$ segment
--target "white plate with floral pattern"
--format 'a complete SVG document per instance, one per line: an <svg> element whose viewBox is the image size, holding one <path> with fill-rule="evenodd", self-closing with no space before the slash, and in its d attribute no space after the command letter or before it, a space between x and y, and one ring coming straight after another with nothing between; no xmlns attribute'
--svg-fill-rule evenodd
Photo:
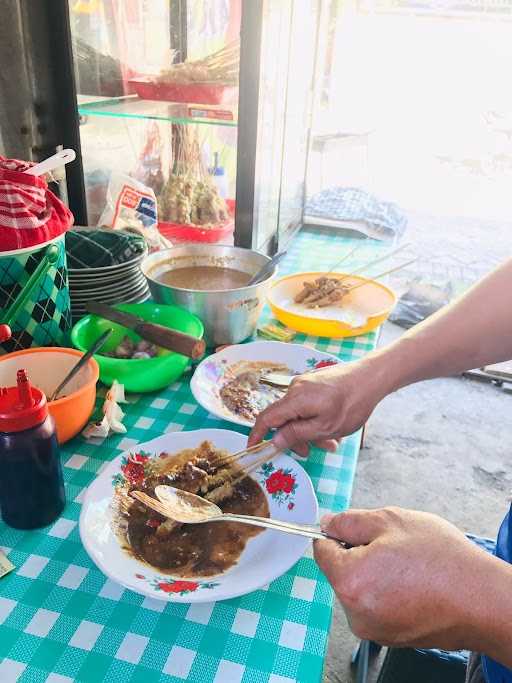
<svg viewBox="0 0 512 683"><path fill-rule="evenodd" d="M269 370L275 365L283 366L282 375L288 368L289 374L299 374L342 362L336 357L303 345L269 341L262 341L230 346L208 357L197 366L191 381L191 390L197 402L206 410L217 417L233 423L249 427L254 426L254 420L230 409L224 402L221 396L224 387L240 372L258 366L268 365ZM282 396L278 390L260 384L257 391L257 403L251 407L261 410Z"/></svg>
<svg viewBox="0 0 512 683"><path fill-rule="evenodd" d="M141 481L146 463L163 452L175 453L188 448L196 448L205 440L209 441L217 448L235 452L245 449L247 440L244 435L227 430L206 429L194 431L170 433L140 445L113 460L87 489L79 521L80 535L85 548L92 560L107 577L129 589L149 597L172 602L210 602L232 598L257 590L284 574L303 556L311 541L306 538L267 529L249 540L237 563L223 574L206 579L174 578L161 572L138 560L124 550L113 528L114 516L112 505L116 486L121 485L127 476L132 481ZM250 475L260 483L268 502L271 518L314 525L318 519L318 505L310 478L301 466L290 456L283 454L266 463Z"/></svg>

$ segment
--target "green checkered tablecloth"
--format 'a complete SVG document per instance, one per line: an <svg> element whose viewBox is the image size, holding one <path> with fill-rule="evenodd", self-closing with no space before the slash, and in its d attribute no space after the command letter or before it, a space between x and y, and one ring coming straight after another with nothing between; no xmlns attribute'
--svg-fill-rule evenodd
<svg viewBox="0 0 512 683"><path fill-rule="evenodd" d="M85 489L106 463L124 451L166 432L212 427L238 429L207 414L192 398L187 377L159 394L131 396L125 420L128 434L93 443L78 437L61 449L68 503L60 519L49 528L31 532L15 531L0 522L0 544L17 569L0 580L0 683L69 683L76 680L91 683L166 683L188 681L224 683L315 683L321 680L333 604L333 593L309 551L289 572L261 590L236 599L210 604L170 604L138 595L107 579L91 562L80 541L77 524ZM315 487L321 510L343 510L349 503L359 447L359 434L345 439L337 454L315 451L305 465ZM324 233L303 231L293 244L283 270L292 271L329 267L354 242ZM344 341L298 337L298 341L332 353L349 362L375 347L376 334L363 337ZM379 247L373 242L357 252L361 261L371 258Z"/></svg>

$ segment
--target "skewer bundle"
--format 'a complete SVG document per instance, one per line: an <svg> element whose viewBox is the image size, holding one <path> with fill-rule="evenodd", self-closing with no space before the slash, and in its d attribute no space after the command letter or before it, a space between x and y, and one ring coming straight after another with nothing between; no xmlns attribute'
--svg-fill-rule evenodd
<svg viewBox="0 0 512 683"><path fill-rule="evenodd" d="M240 48L239 39L230 43L220 50L204 59L193 61L187 61L173 65L168 69L163 70L158 77L158 83L194 83L232 85L237 85L239 76L239 60Z"/></svg>
<svg viewBox="0 0 512 683"><path fill-rule="evenodd" d="M229 217L228 209L224 200L219 194L216 186L212 178L205 168L202 160L198 132L185 125L180 124L175 126L174 139L174 163L168 180L165 184L158 198L158 205L159 217L161 221L183 224L189 224L205 226L210 225L217 225L226 221Z"/></svg>

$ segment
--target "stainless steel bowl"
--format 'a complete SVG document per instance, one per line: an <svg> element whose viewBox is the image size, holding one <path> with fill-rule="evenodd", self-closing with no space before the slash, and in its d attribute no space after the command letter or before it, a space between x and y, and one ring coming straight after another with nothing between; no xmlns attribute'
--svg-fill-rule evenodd
<svg viewBox="0 0 512 683"><path fill-rule="evenodd" d="M152 296L157 302L166 304L171 303L182 307L198 316L204 324L206 345L211 347L226 344L234 344L245 340L255 332L257 324L265 299L269 284L277 269L264 281L255 285L235 289L215 291L202 291L180 288L162 283L159 279L163 273L173 269L198 266L212 266L232 268L245 272L252 276L270 259L266 256L254 251L228 246L201 244L176 247L154 253L144 260L141 267L150 287Z"/></svg>

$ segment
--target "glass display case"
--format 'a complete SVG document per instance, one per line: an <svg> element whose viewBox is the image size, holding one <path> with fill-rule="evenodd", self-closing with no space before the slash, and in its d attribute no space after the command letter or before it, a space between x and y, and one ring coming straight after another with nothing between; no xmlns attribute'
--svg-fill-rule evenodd
<svg viewBox="0 0 512 683"><path fill-rule="evenodd" d="M75 147L78 154L74 168L68 171L68 200L79 224L100 225L106 207L115 203L114 181L127 177L150 189L157 198L160 223L174 235L177 226L225 227L222 240L272 253L282 246L301 224L303 207L312 91L320 1L266 0L56 0L39 4L37 20L26 11L26 21L13 22L32 57L47 50L48 89L43 96L46 119L53 117L52 139L46 139L36 110L30 124L42 140L47 155L53 146ZM59 35L59 40L48 44L49 33L37 30L36 21L53 28L49 35ZM39 157L32 146L30 156Z"/></svg>

